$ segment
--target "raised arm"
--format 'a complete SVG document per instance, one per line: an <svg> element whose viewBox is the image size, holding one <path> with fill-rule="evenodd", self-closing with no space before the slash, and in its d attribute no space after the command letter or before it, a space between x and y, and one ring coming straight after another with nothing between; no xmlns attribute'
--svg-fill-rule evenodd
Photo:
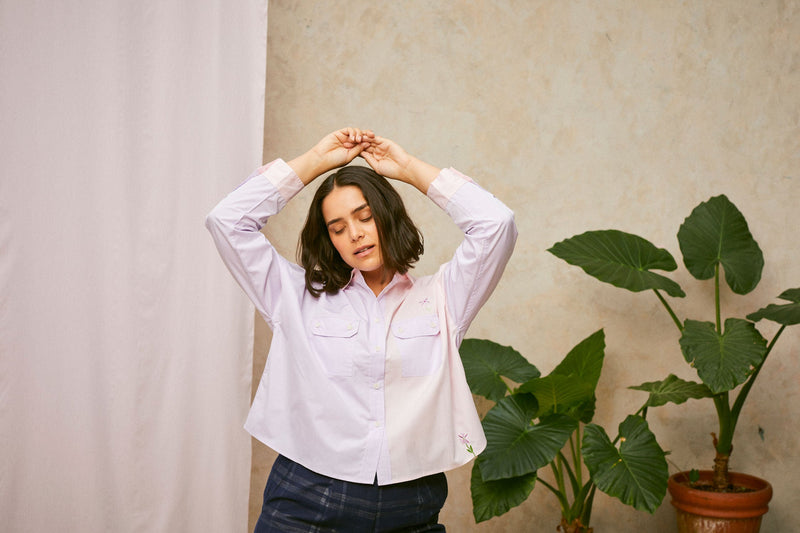
<svg viewBox="0 0 800 533"><path fill-rule="evenodd" d="M464 240L458 248L451 261L442 266L440 273L450 312L458 329L459 342L469 325L495 288L512 253L517 235L513 212L495 197L452 168L443 170L410 155L394 141L375 135L360 155L377 173L412 185L425 194L448 213L464 233Z"/></svg>

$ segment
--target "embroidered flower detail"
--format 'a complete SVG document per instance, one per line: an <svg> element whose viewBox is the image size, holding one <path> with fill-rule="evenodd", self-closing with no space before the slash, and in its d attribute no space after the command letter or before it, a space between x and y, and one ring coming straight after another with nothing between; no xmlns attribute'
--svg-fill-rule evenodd
<svg viewBox="0 0 800 533"><path fill-rule="evenodd" d="M472 454L473 456L477 456L476 455L470 442L468 438L468 434L466 433L462 433L457 435L462 444L465 445L467 452Z"/></svg>
<svg viewBox="0 0 800 533"><path fill-rule="evenodd" d="M432 305L429 297L426 297L419 301L419 303L422 307L424 311L428 312L432 310Z"/></svg>

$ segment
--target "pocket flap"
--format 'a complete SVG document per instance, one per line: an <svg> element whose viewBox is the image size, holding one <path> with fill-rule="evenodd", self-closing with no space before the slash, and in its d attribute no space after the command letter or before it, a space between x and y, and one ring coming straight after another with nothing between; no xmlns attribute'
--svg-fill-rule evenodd
<svg viewBox="0 0 800 533"><path fill-rule="evenodd" d="M409 319L392 322L392 331L395 336L399 338L412 338L416 337L437 335L440 331L439 317L436 315L425 315Z"/></svg>
<svg viewBox="0 0 800 533"><path fill-rule="evenodd" d="M318 317L311 320L310 325L310 331L315 335L330 337L337 337L344 338L351 337L357 333L359 325L359 321L355 319L338 317Z"/></svg>

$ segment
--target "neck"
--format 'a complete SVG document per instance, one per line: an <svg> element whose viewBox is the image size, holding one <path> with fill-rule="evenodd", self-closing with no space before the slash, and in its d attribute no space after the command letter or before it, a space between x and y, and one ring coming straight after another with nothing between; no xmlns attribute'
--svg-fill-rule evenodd
<svg viewBox="0 0 800 533"><path fill-rule="evenodd" d="M382 291L392 280L394 273L386 270L382 267L373 271L367 272L362 271L362 275L367 285L377 297Z"/></svg>

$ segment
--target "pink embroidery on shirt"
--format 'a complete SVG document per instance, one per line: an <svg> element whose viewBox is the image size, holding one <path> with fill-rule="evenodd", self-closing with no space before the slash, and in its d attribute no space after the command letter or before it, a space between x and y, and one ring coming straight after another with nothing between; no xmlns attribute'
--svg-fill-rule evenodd
<svg viewBox="0 0 800 533"><path fill-rule="evenodd" d="M426 297L419 301L419 303L422 307L424 311L429 312L432 310L432 306L429 297Z"/></svg>
<svg viewBox="0 0 800 533"><path fill-rule="evenodd" d="M471 453L473 456L477 456L476 455L470 442L468 438L468 434L466 433L457 434L459 439L466 447L467 452Z"/></svg>

